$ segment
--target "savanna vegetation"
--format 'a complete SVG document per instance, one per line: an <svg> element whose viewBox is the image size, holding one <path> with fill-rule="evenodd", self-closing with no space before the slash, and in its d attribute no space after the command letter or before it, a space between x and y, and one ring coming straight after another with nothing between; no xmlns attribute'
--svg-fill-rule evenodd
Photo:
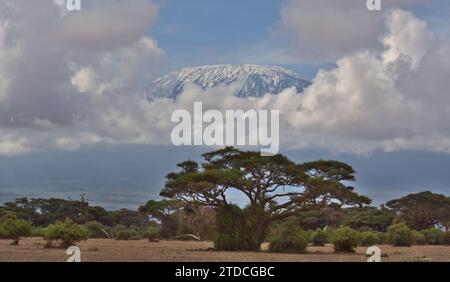
<svg viewBox="0 0 450 282"><path fill-rule="evenodd" d="M450 197L430 192L422 192L389 201L380 207L371 206L371 199L358 193L350 184L356 180L356 173L350 165L336 161L318 161L302 163L295 163L282 154L264 158L257 152L240 151L234 148L225 148L203 155L204 162L186 161L178 165L179 170L168 175L165 187L161 192L162 200L150 200L136 210L125 209L110 211L98 206L91 206L83 197L78 200L20 198L0 206L0 239L8 239L16 246L24 236L43 237L47 242L47 247L66 247L91 238L104 238L120 240L137 240L144 239L154 242L161 240L213 240L215 250L238 251L259 251L263 242L269 242L269 252L304 253L308 244L319 246L332 243L336 252L353 252L357 246L368 246L380 244L390 244L398 246L450 244ZM239 206L231 200L241 197Z"/></svg>

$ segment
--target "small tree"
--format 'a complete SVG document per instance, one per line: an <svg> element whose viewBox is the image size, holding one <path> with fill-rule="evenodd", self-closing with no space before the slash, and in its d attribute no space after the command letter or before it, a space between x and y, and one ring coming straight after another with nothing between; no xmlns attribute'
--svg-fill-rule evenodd
<svg viewBox="0 0 450 282"><path fill-rule="evenodd" d="M443 244L444 240L444 232L436 228L428 228L430 229L422 230L421 232L426 238L427 244L432 245L439 245Z"/></svg>
<svg viewBox="0 0 450 282"><path fill-rule="evenodd" d="M399 199L392 200L386 203L386 206L396 212L407 225L416 230L422 230L434 227L436 225L445 226L450 219L450 197L447 196L426 191L424 192L408 195Z"/></svg>
<svg viewBox="0 0 450 282"><path fill-rule="evenodd" d="M412 230L404 223L399 223L397 224L391 225L388 229L388 237L390 242L395 246L402 246L409 247L413 244L414 240L414 238Z"/></svg>
<svg viewBox="0 0 450 282"><path fill-rule="evenodd" d="M82 225L78 225L71 220L67 219L62 222L56 222L50 225L44 229L44 237L47 241L47 246L51 246L53 241L57 240L61 241L61 247L69 247L74 245L78 242L89 239L89 233L86 227Z"/></svg>
<svg viewBox="0 0 450 282"><path fill-rule="evenodd" d="M12 244L13 245L19 245L19 244L20 237L27 237L31 235L31 232L32 228L31 224L26 221L22 220L7 218L9 219L3 220L0 223L0 237L6 239L10 239L14 240Z"/></svg>
<svg viewBox="0 0 450 282"><path fill-rule="evenodd" d="M361 245L364 246L372 246L381 243L378 233L369 231L366 231L361 233Z"/></svg>
<svg viewBox="0 0 450 282"><path fill-rule="evenodd" d="M329 242L329 235L327 231L321 230L320 229L315 231L314 231L311 236L311 240L314 246L323 246L327 243Z"/></svg>
<svg viewBox="0 0 450 282"><path fill-rule="evenodd" d="M354 252L356 247L360 244L360 234L356 231L352 229L347 227L337 229L334 233L333 238L334 248L335 252L341 252L352 253Z"/></svg>
<svg viewBox="0 0 450 282"><path fill-rule="evenodd" d="M425 245L427 244L427 240L424 234L416 230L413 230L413 244L418 245Z"/></svg>
<svg viewBox="0 0 450 282"><path fill-rule="evenodd" d="M281 231L272 238L269 244L269 251L273 252L286 253L305 253L306 249L309 240L308 234L304 231L293 221L288 221L283 227Z"/></svg>

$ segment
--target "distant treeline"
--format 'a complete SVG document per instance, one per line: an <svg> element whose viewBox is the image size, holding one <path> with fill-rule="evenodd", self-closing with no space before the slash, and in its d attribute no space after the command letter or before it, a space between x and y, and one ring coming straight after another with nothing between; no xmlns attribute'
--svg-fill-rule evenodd
<svg viewBox="0 0 450 282"><path fill-rule="evenodd" d="M216 219L216 211L210 208L187 204L176 200L163 200L159 201L151 200L137 210L124 209L109 211L99 206L91 206L86 200L69 200L53 198L49 199L37 199L19 198L14 201L5 203L0 208L0 218L14 217L30 223L34 228L39 229L58 222L62 222L68 219L77 224L86 225L91 229L90 237L105 237L120 233L113 230L131 230L131 237L139 238L141 230L148 228L158 228L159 238L168 239L187 234L192 234L203 240L213 239ZM379 207L368 206L360 207L330 207L302 212L289 218L290 221L294 220L302 230L324 230L328 228L335 229L341 227L349 227L356 230L386 232L393 223L404 222L413 230L422 230L435 227L445 230L450 229L450 197L429 192L408 195L402 198L389 201ZM282 224L282 221L272 225L272 229Z"/></svg>

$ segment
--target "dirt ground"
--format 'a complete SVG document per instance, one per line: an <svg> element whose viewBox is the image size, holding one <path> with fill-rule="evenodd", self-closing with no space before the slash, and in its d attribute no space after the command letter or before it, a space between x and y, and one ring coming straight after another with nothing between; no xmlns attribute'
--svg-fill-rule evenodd
<svg viewBox="0 0 450 282"><path fill-rule="evenodd" d="M145 240L135 241L123 241L100 239L91 239L79 244L81 251L81 260L87 262L153 262L200 262L204 261L211 262L304 262L317 261L321 262L328 261L336 262L347 261L363 262L367 260L365 253L367 248L359 247L356 254L335 254L331 245L323 247L317 247L309 246L307 254L277 254L267 252L267 243L263 247L263 252L228 252L206 251L213 246L211 242L164 241L152 243ZM14 262L18 261L31 262L62 262L68 259L64 249L44 249L44 240L37 238L29 238L20 241L20 246L11 246L9 240L0 240L0 262ZM450 246L432 246L394 247L386 245L379 245L382 252L382 261L439 261L450 262Z"/></svg>

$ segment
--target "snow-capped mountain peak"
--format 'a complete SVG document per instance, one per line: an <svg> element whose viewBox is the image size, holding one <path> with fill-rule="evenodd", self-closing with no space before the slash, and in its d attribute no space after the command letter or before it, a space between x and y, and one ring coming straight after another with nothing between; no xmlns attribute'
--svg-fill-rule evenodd
<svg viewBox="0 0 450 282"><path fill-rule="evenodd" d="M181 94L186 84L191 83L203 88L214 87L222 85L229 85L235 83L240 83L241 87L236 91L235 95L239 97L249 97L247 96L259 97L268 93L276 95L284 89L291 87L296 87L299 92L309 85L309 82L300 78L295 72L281 67L273 66L247 65L212 65L210 66L202 66L189 68L185 68L172 72L157 79L148 87L148 97L167 97L174 98Z"/></svg>

